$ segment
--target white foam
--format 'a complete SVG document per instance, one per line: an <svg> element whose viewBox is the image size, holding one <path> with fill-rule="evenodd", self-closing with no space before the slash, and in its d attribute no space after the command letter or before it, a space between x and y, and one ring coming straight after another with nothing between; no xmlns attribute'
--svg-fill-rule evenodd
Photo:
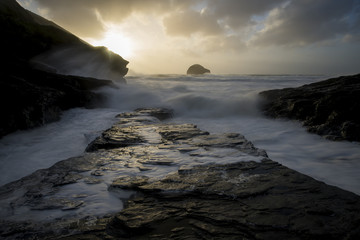
<svg viewBox="0 0 360 240"><path fill-rule="evenodd" d="M32 173L38 169L47 168L59 161L82 154L89 143L104 130L116 121L115 116L119 111L108 109L78 109L70 110L64 113L61 120L41 127L26 131L21 131L11 134L0 139L0 167L1 171L0 178L0 185L13 181Z"/></svg>

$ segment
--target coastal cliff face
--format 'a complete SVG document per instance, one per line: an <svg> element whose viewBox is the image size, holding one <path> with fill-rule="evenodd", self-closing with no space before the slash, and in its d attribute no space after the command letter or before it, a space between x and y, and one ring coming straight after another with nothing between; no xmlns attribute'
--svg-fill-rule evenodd
<svg viewBox="0 0 360 240"><path fill-rule="evenodd" d="M58 70L57 67L59 67L60 73L71 70L65 68L66 64L70 68L79 66L72 66L73 60L79 52L86 52L87 56L83 64L87 61L94 67L98 64L106 63L111 71L118 74L119 78L125 75L128 70L126 66L128 62L118 55L102 47L94 47L88 44L69 32L54 23L43 18L31 12L24 9L14 0L2 0L0 3L0 19L1 33L0 44L2 52L1 59L2 65L15 70L17 69L18 65L24 64L36 57L36 61ZM59 57L57 54L65 49L70 49L78 52L73 52L68 56ZM52 62L45 58L42 60L38 55L44 55L48 58L51 58ZM93 58L97 58L97 62L90 61ZM64 72L67 74L70 72Z"/></svg>
<svg viewBox="0 0 360 240"><path fill-rule="evenodd" d="M96 76L125 83L123 76L127 73L127 66L128 62L118 55L102 47L93 47L71 34L54 23L24 9L14 0L0 0L0 20L1 34L0 43L1 53L0 58L1 62L0 69L0 106L2 110L0 124L0 137L19 129L25 129L41 125L59 119L61 111L74 107L88 106L95 101L100 99L99 95L92 92L93 89L104 86L114 86L110 80L97 80L93 78L76 76L67 76L59 74L70 74L78 72L84 68L91 68L105 74ZM65 48L69 51L65 55L59 56L59 52L63 52ZM76 59L76 56L87 56Z"/></svg>
<svg viewBox="0 0 360 240"><path fill-rule="evenodd" d="M322 183L288 168L268 158L265 151L257 148L242 135L235 133L213 134L201 130L192 124L176 124L162 121L171 116L173 111L166 109L139 109L133 112L122 113L117 116L118 122L105 131L90 144L83 155L62 161L47 169L41 169L30 175L19 180L0 187L0 237L10 239L196 239L358 239L360 235L360 197L352 193Z"/></svg>
<svg viewBox="0 0 360 240"><path fill-rule="evenodd" d="M324 136L329 139L336 140L360 141L360 108L360 74L350 76L344 76L306 85L296 88L292 88L264 91L259 94L266 99L263 108L266 115L276 118L286 118L295 119L301 121L308 131Z"/></svg>
<svg viewBox="0 0 360 240"><path fill-rule="evenodd" d="M59 120L62 111L76 107L94 107L101 102L102 96L91 91L103 86L116 87L110 80L103 80L74 76L67 76L36 70L29 68L19 67L16 73L5 72L0 73L0 105L2 117L0 119L0 137L17 130L21 130L36 127L51 122Z"/></svg>

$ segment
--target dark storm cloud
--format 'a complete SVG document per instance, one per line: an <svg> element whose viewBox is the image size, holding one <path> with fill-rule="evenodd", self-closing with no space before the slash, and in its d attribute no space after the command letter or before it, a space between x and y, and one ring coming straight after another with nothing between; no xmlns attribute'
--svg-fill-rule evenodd
<svg viewBox="0 0 360 240"><path fill-rule="evenodd" d="M291 1L282 7L278 7L272 10L265 22L265 28L257 34L254 39L254 45L302 45L335 39L342 36L355 33L360 26L353 26L357 25L359 14L355 12L359 10L358 6L360 1L356 0L344 0L340 1L334 0L303 0L299 1Z"/></svg>
<svg viewBox="0 0 360 240"><path fill-rule="evenodd" d="M341 38L347 41L353 41L359 39L359 18L360 4L359 0L239 0L60 0L36 0L39 6L47 10L48 14L53 20L71 31L84 37L97 37L104 29L104 22L125 22L126 18L135 13L152 14L162 19L166 34L170 36L182 36L187 37L197 34L207 39L219 39L223 37L222 46L232 48L236 47L243 48L244 42L249 42L256 46L281 45L303 45Z"/></svg>
<svg viewBox="0 0 360 240"><path fill-rule="evenodd" d="M227 25L231 28L235 29L244 27L250 24L250 25L254 24L252 17L256 15L262 15L276 6L286 1L284 0L230 0L207 0L207 7L208 11L212 12L214 17L217 19L221 19Z"/></svg>
<svg viewBox="0 0 360 240"><path fill-rule="evenodd" d="M277 4L284 2L284 0L254 0L250 1L246 0L209 0L205 1L202 1L201 8L196 11L192 9L187 9L169 15L164 20L164 24L166 28L166 32L170 35L181 35L188 36L194 33L200 33L204 35L211 35L224 33L228 30L237 30L254 24L252 17L255 15L260 15L268 11Z"/></svg>

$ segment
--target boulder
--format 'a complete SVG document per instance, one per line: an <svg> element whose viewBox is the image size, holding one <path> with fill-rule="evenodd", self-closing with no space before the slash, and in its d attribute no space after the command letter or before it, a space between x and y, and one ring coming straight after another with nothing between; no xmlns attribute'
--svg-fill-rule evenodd
<svg viewBox="0 0 360 240"><path fill-rule="evenodd" d="M264 113L268 116L276 118L286 118L295 119L301 121L308 131L321 135L329 139L336 140L360 141L360 114L356 114L360 112L360 74L349 76L343 76L302 86L297 88L290 88L266 91L259 93L265 100L263 107Z"/></svg>
<svg viewBox="0 0 360 240"><path fill-rule="evenodd" d="M204 74L206 73L210 73L210 70L203 67L203 66L199 64L195 64L191 66L190 66L187 71L187 74L196 75Z"/></svg>

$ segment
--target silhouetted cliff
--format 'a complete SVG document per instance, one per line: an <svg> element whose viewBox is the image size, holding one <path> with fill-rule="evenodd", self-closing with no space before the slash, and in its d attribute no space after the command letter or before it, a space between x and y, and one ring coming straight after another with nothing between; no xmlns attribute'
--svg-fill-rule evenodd
<svg viewBox="0 0 360 240"><path fill-rule="evenodd" d="M109 51L103 47L93 47L59 26L31 12L24 9L14 0L0 0L0 27L1 31L0 44L1 53L0 58L0 106L1 110L0 131L0 137L18 129L26 129L59 119L61 111L74 107L84 107L99 99L99 95L92 92L94 88L107 85L113 86L113 82L106 80L98 80L93 78L76 76L68 76L73 69L79 69L79 64L83 67L90 63L91 68L102 73L94 76L109 79L124 82L123 76L129 71L126 66L128 62L118 55ZM79 58L77 63L68 61L86 53L87 58ZM65 49L69 51L67 55L59 58L57 54Z"/></svg>
<svg viewBox="0 0 360 240"><path fill-rule="evenodd" d="M37 56L44 54L55 53L64 49L71 49L88 53L84 62L88 62L91 56L95 56L98 63L102 65L106 63L110 70L122 77L126 74L128 70L126 66L128 62L118 55L110 51L103 47L93 47L59 26L31 12L24 9L14 0L0 0L0 24L2 37L0 39L1 53L1 63L12 69L18 65L27 62ZM61 61L66 61L71 59L62 58ZM68 58L73 58L75 54L71 54ZM51 65L47 62L43 63L47 65ZM94 62L91 62L92 66L94 66ZM36 61L42 61L38 59ZM55 68L58 66L52 66Z"/></svg>

